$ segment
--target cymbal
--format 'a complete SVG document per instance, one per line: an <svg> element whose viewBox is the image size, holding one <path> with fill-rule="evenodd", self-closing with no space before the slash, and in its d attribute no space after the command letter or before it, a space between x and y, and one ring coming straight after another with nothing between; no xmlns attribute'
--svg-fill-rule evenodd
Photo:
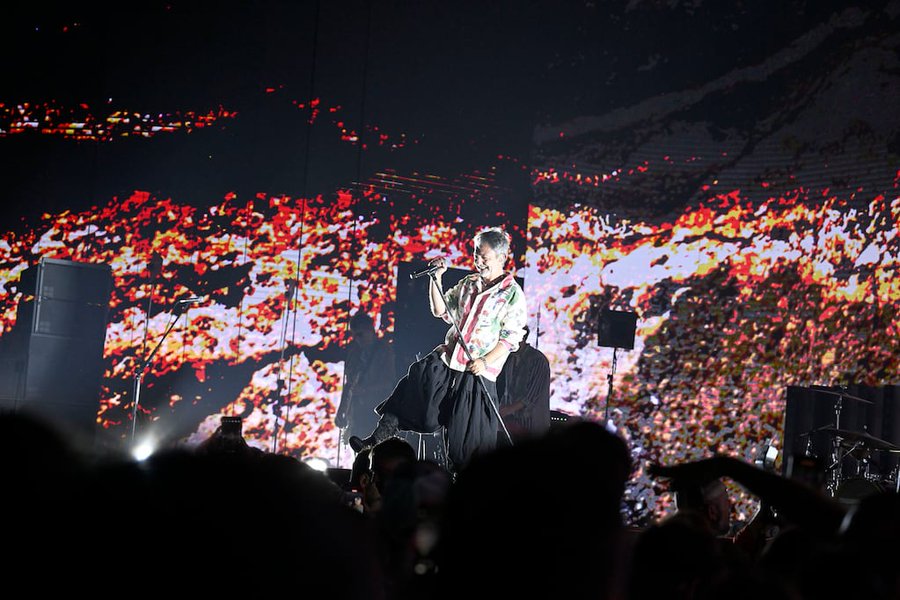
<svg viewBox="0 0 900 600"><path fill-rule="evenodd" d="M837 429L833 427L829 427L822 430L830 433L847 441L856 442L866 445L871 448L891 452L900 452L900 447L879 438L877 438L865 432Z"/></svg>
<svg viewBox="0 0 900 600"><path fill-rule="evenodd" d="M867 404L874 404L874 402L866 399L843 392L838 390L838 391L829 388L812 386L805 389L807 389L814 392L843 398Z"/></svg>

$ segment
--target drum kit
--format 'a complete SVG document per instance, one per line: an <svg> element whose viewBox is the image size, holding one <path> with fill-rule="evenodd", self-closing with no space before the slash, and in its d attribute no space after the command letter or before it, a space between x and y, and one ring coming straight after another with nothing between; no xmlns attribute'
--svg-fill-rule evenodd
<svg viewBox="0 0 900 600"><path fill-rule="evenodd" d="M841 411L845 400L871 405L872 401L846 393L843 388L832 389L816 386L815 392L829 395L835 398L834 410L835 418L834 423L816 430L827 433L830 439L829 447L830 453L826 470L826 489L831 496L843 502L854 503L869 495L888 490L900 493L900 463L885 473L882 467L890 462L891 454L900 455L900 446L874 436L865 431L857 431L841 428ZM806 433L808 451L811 436Z"/></svg>

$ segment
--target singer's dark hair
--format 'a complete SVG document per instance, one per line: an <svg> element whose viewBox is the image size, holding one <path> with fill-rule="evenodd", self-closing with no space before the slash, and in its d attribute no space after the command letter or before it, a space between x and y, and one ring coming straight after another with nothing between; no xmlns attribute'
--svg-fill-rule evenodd
<svg viewBox="0 0 900 600"><path fill-rule="evenodd" d="M499 254L509 255L511 237L502 229L498 227L492 227L480 231L475 235L474 242L476 247L486 244L494 251Z"/></svg>

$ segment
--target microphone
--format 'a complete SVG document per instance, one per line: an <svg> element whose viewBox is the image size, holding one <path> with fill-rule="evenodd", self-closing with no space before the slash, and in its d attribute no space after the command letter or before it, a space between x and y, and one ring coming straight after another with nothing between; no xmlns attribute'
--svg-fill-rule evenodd
<svg viewBox="0 0 900 600"><path fill-rule="evenodd" d="M428 276L444 267L441 265L435 265L430 267L414 272L410 274L410 279L416 279L424 276Z"/></svg>
<svg viewBox="0 0 900 600"><path fill-rule="evenodd" d="M296 279L291 278L286 280L286 291L285 295L288 302L292 299L297 287L298 283Z"/></svg>
<svg viewBox="0 0 900 600"><path fill-rule="evenodd" d="M203 299L199 297L189 297L177 301L174 303L173 310L174 311L179 314L187 310L187 309L190 304L198 303L203 301Z"/></svg>

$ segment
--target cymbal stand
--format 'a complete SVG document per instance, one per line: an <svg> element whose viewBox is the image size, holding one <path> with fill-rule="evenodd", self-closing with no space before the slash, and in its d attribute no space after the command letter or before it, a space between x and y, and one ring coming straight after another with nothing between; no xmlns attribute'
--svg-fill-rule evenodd
<svg viewBox="0 0 900 600"><path fill-rule="evenodd" d="M831 457L832 463L828 468L829 477L826 488L832 498L837 495L838 489L842 481L842 465L843 459L847 454L841 455L841 447L843 439L840 434L834 434L832 442ZM839 431L841 427L840 418L842 409L843 393L838 395L834 405L835 421L835 429Z"/></svg>

